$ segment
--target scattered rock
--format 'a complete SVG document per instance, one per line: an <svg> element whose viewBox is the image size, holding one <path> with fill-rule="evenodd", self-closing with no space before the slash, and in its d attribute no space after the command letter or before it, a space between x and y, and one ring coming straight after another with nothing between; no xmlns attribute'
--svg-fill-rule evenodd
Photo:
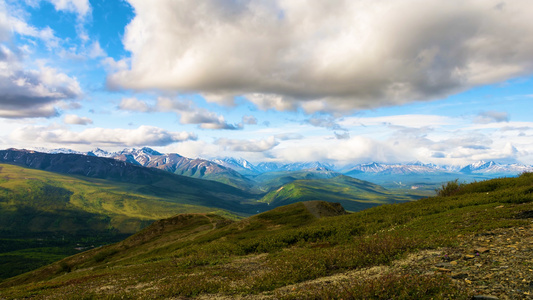
<svg viewBox="0 0 533 300"><path fill-rule="evenodd" d="M444 268L437 268L437 271L443 273L451 273L452 270Z"/></svg>
<svg viewBox="0 0 533 300"><path fill-rule="evenodd" d="M498 300L499 298L495 296L487 295L476 295L471 298L474 300Z"/></svg>
<svg viewBox="0 0 533 300"><path fill-rule="evenodd" d="M436 267L443 268L449 268L453 266L451 265L453 264L449 263L443 262L445 263L439 263L435 265Z"/></svg>
<svg viewBox="0 0 533 300"><path fill-rule="evenodd" d="M490 250L487 248L481 247L479 247L475 249L474 252L475 253L480 253L480 254L489 252Z"/></svg>
<svg viewBox="0 0 533 300"><path fill-rule="evenodd" d="M468 274L466 273L460 273L450 276L454 279L464 279L468 277Z"/></svg>

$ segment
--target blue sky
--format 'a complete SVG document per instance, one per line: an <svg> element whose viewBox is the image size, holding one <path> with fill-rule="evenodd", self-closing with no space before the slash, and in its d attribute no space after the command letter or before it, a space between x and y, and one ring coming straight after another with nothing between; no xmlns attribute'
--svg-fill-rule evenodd
<svg viewBox="0 0 533 300"><path fill-rule="evenodd" d="M413 0L397 1L367 0L347 1L241 0L237 1L137 0L0 0L0 127L0 148L65 148L86 151L99 147L111 151L129 147L151 147L163 152L175 152L185 156L209 158L225 156L241 157L253 161L321 161L343 165L375 161L384 163L421 161L425 163L463 165L481 160L493 160L504 163L533 164L533 23L533 3L528 0L500 1L441 1Z"/></svg>

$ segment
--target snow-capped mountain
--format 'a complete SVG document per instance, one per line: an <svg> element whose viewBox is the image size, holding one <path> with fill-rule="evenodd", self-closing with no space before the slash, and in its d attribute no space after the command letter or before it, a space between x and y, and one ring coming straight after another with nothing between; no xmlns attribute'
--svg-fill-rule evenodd
<svg viewBox="0 0 533 300"><path fill-rule="evenodd" d="M446 170L440 167L435 165L425 164L418 162L410 164L382 164L374 162L367 164L360 164L350 168L343 173L353 175L360 173L366 173L386 175L394 175L392 174L401 175L420 174L424 174L439 173L446 172Z"/></svg>
<svg viewBox="0 0 533 300"><path fill-rule="evenodd" d="M90 156L94 156L101 157L110 158L114 156L116 154L113 152L108 152L99 148L97 148L93 150L86 153L86 155Z"/></svg>
<svg viewBox="0 0 533 300"><path fill-rule="evenodd" d="M280 164L278 164L274 162L262 162L256 165L256 169L261 173L271 172L278 171L280 168Z"/></svg>
<svg viewBox="0 0 533 300"><path fill-rule="evenodd" d="M281 168L277 171L295 171L305 170L326 171L333 171L334 167L332 165L319 162L297 162L299 163L294 163L286 164L280 167Z"/></svg>
<svg viewBox="0 0 533 300"><path fill-rule="evenodd" d="M119 160L125 161L147 167L151 167L149 165L153 158L162 156L164 155L152 149L147 147L144 147L140 149L134 148L127 148L121 151L117 152L112 157Z"/></svg>
<svg viewBox="0 0 533 300"><path fill-rule="evenodd" d="M524 172L529 172L533 171L533 166L529 166L517 164L500 164L496 162L492 161L484 162L486 161L479 161L466 166L460 169L459 173L460 172L464 174L518 174Z"/></svg>
<svg viewBox="0 0 533 300"><path fill-rule="evenodd" d="M356 177L360 175L384 176L421 175L427 176L440 175L454 175L474 176L485 175L489 177L502 176L513 176L525 172L533 172L533 166L514 164L502 164L492 161L480 161L464 166L425 164L419 161L408 163L398 163L388 164L375 162L340 168L333 165L319 162L299 162L291 163L261 162L254 165L245 159L228 157L208 160L187 158L175 153L164 154L147 147L141 148L129 148L116 152L109 152L99 148L85 153L65 148L53 149L33 148L33 150L46 153L83 154L90 156L106 157L146 167L158 168L181 175L223 181L233 181L246 182L250 180L244 176L256 176L260 174L272 172L315 171L333 171Z"/></svg>
<svg viewBox="0 0 533 300"><path fill-rule="evenodd" d="M213 162L225 167L232 169L242 174L243 175L251 175L258 174L262 173L253 164L246 160L242 158L223 157L225 158L216 158L212 160Z"/></svg>
<svg viewBox="0 0 533 300"><path fill-rule="evenodd" d="M84 154L84 153L70 149L64 148L50 149L39 147L34 147L30 149L33 150L37 152L39 152L51 154Z"/></svg>

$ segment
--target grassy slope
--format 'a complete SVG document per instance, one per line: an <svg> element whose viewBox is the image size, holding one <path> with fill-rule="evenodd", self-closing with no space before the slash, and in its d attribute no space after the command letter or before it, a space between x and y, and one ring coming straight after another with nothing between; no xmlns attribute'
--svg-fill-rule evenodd
<svg viewBox="0 0 533 300"><path fill-rule="evenodd" d="M74 248L85 248L118 241L140 230L154 221L180 213L197 212L212 212L235 217L232 213L216 208L191 204L197 200L186 194L173 193L150 186L64 175L5 164L0 164L0 261L0 278L7 278L80 252Z"/></svg>
<svg viewBox="0 0 533 300"><path fill-rule="evenodd" d="M191 215L178 217L165 221L175 226L150 228L124 242L86 252L27 274L0 283L0 297L50 296L56 298L83 294L87 297L131 297L136 298L194 296L206 294L245 295L273 292L277 298L340 297L372 298L376 297L414 299L431 297L435 299L468 297L456 288L448 277L422 274L399 277L392 274L380 279L370 279L342 286L302 291L298 295L292 294L290 289L282 292L276 289L292 284L333 274L375 265L386 264L416 250L456 245L458 235L504 227L517 227L529 224L530 220L516 217L533 209L533 174L523 174L518 178L498 179L470 184L450 196L430 198L412 202L379 206L348 215L316 219L300 202L236 222L229 221L212 215Z"/></svg>
<svg viewBox="0 0 533 300"><path fill-rule="evenodd" d="M373 184L369 182L356 179L342 175L336 177L327 179L297 180L265 195L260 201L268 203L274 207L302 201L319 200L324 201L341 203L344 208L350 211L357 211L381 204L393 203L410 201L417 197L407 195L401 196L389 191L378 185Z"/></svg>
<svg viewBox="0 0 533 300"><path fill-rule="evenodd" d="M254 176L251 177L256 183L258 189L266 192L271 191L296 180L325 179L332 178L339 175L339 173L331 171L323 171L304 170L300 171L289 171L269 172Z"/></svg>

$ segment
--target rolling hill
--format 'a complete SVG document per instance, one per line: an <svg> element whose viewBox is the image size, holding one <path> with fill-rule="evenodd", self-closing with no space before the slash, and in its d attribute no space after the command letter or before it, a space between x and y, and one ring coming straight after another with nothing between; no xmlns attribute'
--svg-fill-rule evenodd
<svg viewBox="0 0 533 300"><path fill-rule="evenodd" d="M418 197L411 195L399 195L393 192L389 191L378 185L368 182L341 175L331 178L319 179L295 180L265 195L260 201L275 207L302 201L307 201L318 200L330 202L338 202L345 208L350 211L357 211L378 205L411 201Z"/></svg>
<svg viewBox="0 0 533 300"><path fill-rule="evenodd" d="M172 201L186 204L223 209L243 215L248 215L262 211L262 204L258 204L256 200L258 196L234 187L214 181L198 179L174 174L161 170L139 166L109 158L91 156L76 154L51 154L25 150L8 149L10 150L0 150L0 163L7 163L40 170L70 175L82 176L86 178L103 179L120 183L129 183L131 192L139 193L152 196L175 199Z"/></svg>
<svg viewBox="0 0 533 300"><path fill-rule="evenodd" d="M533 174L526 173L516 178L505 178L463 185L451 190L445 187L448 195L397 204L384 205L349 214L327 202L294 203L235 222L213 214L186 214L159 221L135 235L119 243L87 251L34 271L0 282L0 295L6 299L29 297L56 299L84 294L86 298L131 298L244 297L248 299L307 299L326 298L367 299L371 298L394 299L469 299L487 292L491 296L520 299L529 297L533 275L529 270L531 255L533 203Z"/></svg>
<svg viewBox="0 0 533 300"><path fill-rule="evenodd" d="M214 213L233 218L249 216L279 206L299 201L320 200L342 203L349 210L354 211L385 203L412 200L412 198L397 196L375 185L343 176L322 181L315 178L328 178L338 174L330 171L312 170L290 173L290 179L287 174L263 176L267 185L275 187L283 182L290 182L277 192L256 194L217 182L182 176L152 168L148 168L109 158L90 156L73 153L60 153L50 154L31 151L11 149L0 151L0 179L0 233L6 246L0 248L0 253L5 262L0 278L6 278L75 253L87 248L116 241L134 233L156 220L181 213ZM314 178L310 180L296 180L299 178Z"/></svg>
<svg viewBox="0 0 533 300"><path fill-rule="evenodd" d="M66 175L0 163L0 255L2 262L0 270L0 278L6 278L57 260L87 248L118 241L140 230L154 221L180 213L193 212L214 212L234 218L239 214L243 214L243 209L247 205L238 203L235 207L240 207L239 213L218 208L226 205L222 203L233 201L219 198L207 192L203 195L195 190L182 190L174 181L155 181L151 184L141 184L121 182L78 176ZM237 194L234 199L240 200L243 195ZM254 202L248 206L255 208L259 206ZM257 211L252 209L249 214ZM211 182L206 182L208 187Z"/></svg>

